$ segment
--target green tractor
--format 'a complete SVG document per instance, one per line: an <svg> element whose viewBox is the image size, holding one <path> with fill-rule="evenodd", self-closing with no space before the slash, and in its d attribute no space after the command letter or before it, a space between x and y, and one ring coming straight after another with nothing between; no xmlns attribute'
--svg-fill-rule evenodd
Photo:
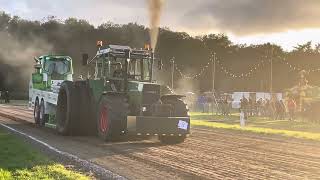
<svg viewBox="0 0 320 180"><path fill-rule="evenodd" d="M148 136L157 136L162 143L170 144L183 142L190 132L190 119L187 106L182 99L184 96L173 94L168 94L162 91L164 88L153 80L153 69L155 65L155 60L152 51L148 50L138 50L125 46L110 45L103 50L99 45L99 49L95 57L90 60L87 54L83 54L83 64L93 71L89 71L86 80L72 81L66 80L59 84L60 88L57 94L57 99L53 123L48 123L49 119L44 121L48 124L53 124L58 132L63 135L81 135L96 134L104 140L109 141L117 140L123 135L135 135L143 137ZM158 61L159 68L161 68L161 61ZM43 112L44 116L47 112Z"/></svg>

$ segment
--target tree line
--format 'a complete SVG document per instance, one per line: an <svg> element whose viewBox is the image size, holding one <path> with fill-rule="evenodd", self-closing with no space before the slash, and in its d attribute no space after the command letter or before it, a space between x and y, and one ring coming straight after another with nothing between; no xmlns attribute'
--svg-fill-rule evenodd
<svg viewBox="0 0 320 180"><path fill-rule="evenodd" d="M278 45L268 43L258 45L234 44L225 34L212 34L194 37L184 32L177 32L173 31L168 28L160 28L158 44L155 52L157 57L162 59L164 64L164 72L160 72L158 76L164 84L171 84L170 68L171 64L170 60L173 56L177 65L183 73L192 75L198 73L209 61L211 52L215 52L216 56L220 63L216 69L215 87L217 91L227 92L234 91L268 91L270 87L270 78L271 66L268 60L261 69L256 71L249 77L231 77L221 70L221 65L236 74L247 72L249 68L261 62L262 59L273 59L273 90L280 91L290 88L296 84L298 76L298 71L291 68L294 66L308 70L320 67L320 45L312 47L311 42L296 46L293 50L288 52ZM85 20L70 18L65 20L61 20L55 17L48 17L40 21L22 19L16 16L11 16L4 12L0 12L0 32L5 33L9 36L14 37L17 42L23 42L24 46L31 46L37 40L41 40L40 46L50 45L50 52L42 52L45 54L62 54L71 56L74 61L74 68L76 75L85 74L84 69L81 65L81 57L82 53L89 53L92 57L96 52L96 41L101 40L108 44L112 44L127 45L131 47L144 47L145 43L150 41L149 36L149 29L142 25L136 23L118 24L111 22L104 23L98 26L94 26ZM174 86L187 91L210 91L212 86L212 73L211 68L207 68L207 70L199 77L195 79L185 80L181 83L181 78L179 74L175 72L174 81ZM18 67L10 63L11 60L4 56L0 51L0 84L0 88L26 90L28 85L25 78L20 78L21 82L19 86L14 83L6 83L11 70L18 74L26 68L25 66ZM320 85L319 72L310 72L309 77L309 81L311 85ZM290 63L291 67L279 60L286 57L286 61ZM31 63L34 57L27 57ZM6 43L0 38L3 47ZM185 84L191 84L190 88ZM32 69L32 62L30 66Z"/></svg>

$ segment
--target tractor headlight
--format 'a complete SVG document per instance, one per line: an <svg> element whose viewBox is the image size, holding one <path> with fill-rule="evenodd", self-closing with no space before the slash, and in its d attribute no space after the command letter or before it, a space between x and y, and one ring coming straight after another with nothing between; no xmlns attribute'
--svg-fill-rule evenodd
<svg viewBox="0 0 320 180"><path fill-rule="evenodd" d="M142 112L146 112L147 110L147 108L146 107L142 107Z"/></svg>

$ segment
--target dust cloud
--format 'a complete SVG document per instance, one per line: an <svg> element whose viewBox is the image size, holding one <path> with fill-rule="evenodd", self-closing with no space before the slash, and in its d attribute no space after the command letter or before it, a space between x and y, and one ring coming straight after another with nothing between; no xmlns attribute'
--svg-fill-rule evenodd
<svg viewBox="0 0 320 180"><path fill-rule="evenodd" d="M159 30L161 15L161 14L165 0L146 0L148 1L148 5L150 20L150 36L151 46L154 52L156 47L158 38Z"/></svg>
<svg viewBox="0 0 320 180"><path fill-rule="evenodd" d="M3 72L0 74L5 82L3 83L5 87L1 88L9 89L14 87L18 87L18 91L26 91L27 89L30 78L33 71L33 67L35 62L33 57L39 56L43 54L47 54L52 51L53 47L43 39L36 37L28 38L28 40L22 40L12 36L9 32L0 32L0 66L8 67L5 73Z"/></svg>
<svg viewBox="0 0 320 180"><path fill-rule="evenodd" d="M180 79L176 84L176 86L175 91L181 94L185 94L189 92L195 93L199 93L200 91L200 85L198 80L182 79Z"/></svg>
<svg viewBox="0 0 320 180"><path fill-rule="evenodd" d="M200 91L200 79L195 76L199 73L199 70L196 69L191 66L187 67L189 66L182 67L184 66L180 66L180 68L177 66L181 73L177 70L175 70L174 75L175 76L174 87L175 92L186 95L186 94L191 92L194 93L199 93ZM184 68L183 70L179 69L183 67Z"/></svg>

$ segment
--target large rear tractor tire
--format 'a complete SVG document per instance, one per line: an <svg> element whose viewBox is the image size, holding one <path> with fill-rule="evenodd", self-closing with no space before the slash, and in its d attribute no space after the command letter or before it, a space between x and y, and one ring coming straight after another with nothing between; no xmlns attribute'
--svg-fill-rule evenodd
<svg viewBox="0 0 320 180"><path fill-rule="evenodd" d="M170 104L172 107L172 116L175 117L185 117L189 116L188 111L189 111L185 102L179 98L173 97L169 98L167 98L162 100L163 104ZM158 138L162 144L177 144L182 143L185 141L186 137L186 135L176 136L167 136L159 135Z"/></svg>
<svg viewBox="0 0 320 180"><path fill-rule="evenodd" d="M78 105L77 103L78 109L78 114L77 112L78 118L78 123L75 125L78 127L76 127L80 135L97 135L96 116L96 112L97 110L95 101L91 90L88 81L79 81L75 82L75 87L78 99Z"/></svg>
<svg viewBox="0 0 320 180"><path fill-rule="evenodd" d="M127 98L121 95L106 95L101 97L100 102L98 108L97 118L97 122L98 136L105 141L114 141L119 140L121 133L126 130L126 120L128 112L128 108L129 106L127 102Z"/></svg>
<svg viewBox="0 0 320 180"><path fill-rule="evenodd" d="M71 135L75 133L75 129L77 121L76 115L77 111L77 100L75 92L73 83L68 81L64 81L61 85L58 96L57 108L56 117L57 122L56 129L59 134L64 135Z"/></svg>
<svg viewBox="0 0 320 180"><path fill-rule="evenodd" d="M34 110L34 116L35 124L38 125L40 124L40 105L38 97L35 101Z"/></svg>

